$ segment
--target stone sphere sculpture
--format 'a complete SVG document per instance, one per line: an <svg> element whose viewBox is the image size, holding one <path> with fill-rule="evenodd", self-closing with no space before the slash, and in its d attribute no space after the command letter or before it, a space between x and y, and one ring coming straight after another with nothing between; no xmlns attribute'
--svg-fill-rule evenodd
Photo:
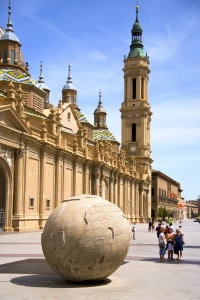
<svg viewBox="0 0 200 300"><path fill-rule="evenodd" d="M96 280L94 281L103 280L115 271L123 262L129 249L131 234L130 226L122 211L115 205L101 197L94 195L78 195L62 202L52 213L49 217L45 225L41 238L43 253L48 263L55 272L70 281L79 282Z"/></svg>

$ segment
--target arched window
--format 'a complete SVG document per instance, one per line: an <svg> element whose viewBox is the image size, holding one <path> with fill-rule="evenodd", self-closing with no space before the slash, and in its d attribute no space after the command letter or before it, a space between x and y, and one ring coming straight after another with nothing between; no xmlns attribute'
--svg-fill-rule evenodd
<svg viewBox="0 0 200 300"><path fill-rule="evenodd" d="M132 126L132 141L135 142L136 140L136 123L133 123Z"/></svg>
<svg viewBox="0 0 200 300"><path fill-rule="evenodd" d="M144 78L142 78L141 81L141 98L144 99Z"/></svg>
<svg viewBox="0 0 200 300"><path fill-rule="evenodd" d="M136 99L136 78L133 78L132 81L132 98L135 99Z"/></svg>

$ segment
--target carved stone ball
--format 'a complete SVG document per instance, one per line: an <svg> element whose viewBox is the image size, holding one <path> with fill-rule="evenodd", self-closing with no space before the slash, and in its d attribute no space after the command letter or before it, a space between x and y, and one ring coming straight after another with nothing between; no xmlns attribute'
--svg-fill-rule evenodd
<svg viewBox="0 0 200 300"><path fill-rule="evenodd" d="M131 234L130 226L122 211L115 205L106 200L101 197L94 195L80 195L68 199L62 202L52 213L49 217L45 225L42 235L42 247L44 255L48 263L54 271L62 276L67 280L77 282L95 280L103 280L115 271L123 262L129 249Z"/></svg>

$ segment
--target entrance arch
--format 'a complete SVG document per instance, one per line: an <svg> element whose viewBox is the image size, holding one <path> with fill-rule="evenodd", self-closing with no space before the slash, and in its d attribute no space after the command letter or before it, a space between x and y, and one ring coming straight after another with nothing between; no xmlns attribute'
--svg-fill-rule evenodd
<svg viewBox="0 0 200 300"><path fill-rule="evenodd" d="M12 227L13 204L13 186L12 173L10 167L8 163L4 157L0 157L0 188L1 186L0 193L0 229L5 231L9 231L13 230Z"/></svg>

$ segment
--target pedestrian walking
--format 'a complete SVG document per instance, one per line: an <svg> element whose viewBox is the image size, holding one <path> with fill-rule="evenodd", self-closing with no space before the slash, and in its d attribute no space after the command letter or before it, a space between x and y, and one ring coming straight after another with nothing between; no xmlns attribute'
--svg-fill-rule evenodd
<svg viewBox="0 0 200 300"><path fill-rule="evenodd" d="M155 224L153 220L152 222L152 232L154 232L155 228Z"/></svg>
<svg viewBox="0 0 200 300"><path fill-rule="evenodd" d="M135 235L136 237L136 223L134 221L132 229L133 239L135 240L136 239Z"/></svg>
<svg viewBox="0 0 200 300"><path fill-rule="evenodd" d="M152 228L152 221L150 220L148 224L148 232L151 232Z"/></svg>

